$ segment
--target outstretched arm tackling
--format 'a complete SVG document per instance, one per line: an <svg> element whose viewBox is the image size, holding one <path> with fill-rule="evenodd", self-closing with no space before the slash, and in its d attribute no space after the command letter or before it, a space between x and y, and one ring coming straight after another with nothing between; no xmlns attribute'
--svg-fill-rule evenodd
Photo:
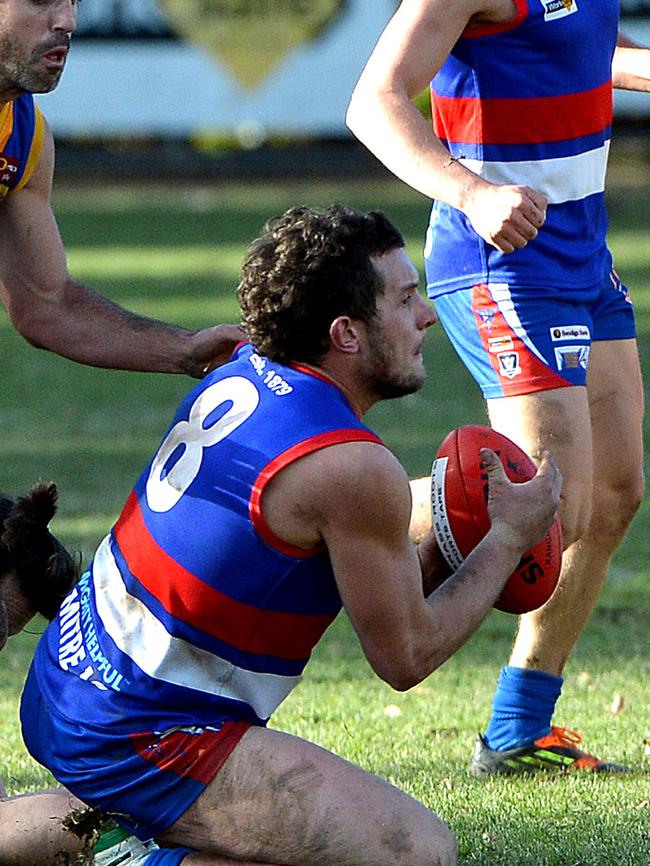
<svg viewBox="0 0 650 866"><path fill-rule="evenodd" d="M67 269L65 253L50 203L54 158L53 137L48 129L39 163L27 185L21 190L11 195L0 210L0 294L12 322L18 331L32 344L84 364L101 367L157 372L184 373L200 378L209 368L225 361L243 334L235 325L220 325L194 333L182 328L142 317L123 309L71 277Z"/></svg>
<svg viewBox="0 0 650 866"><path fill-rule="evenodd" d="M484 180L453 158L411 101L430 83L467 26L476 23L497 23L515 17L513 0L460 0L450 5L443 0L404 0L381 36L356 86L347 112L347 122L350 129L395 175L428 197L441 200L464 212L479 235L504 252L511 252L535 237L545 218L547 201L545 196L527 186L519 185L494 185Z"/></svg>

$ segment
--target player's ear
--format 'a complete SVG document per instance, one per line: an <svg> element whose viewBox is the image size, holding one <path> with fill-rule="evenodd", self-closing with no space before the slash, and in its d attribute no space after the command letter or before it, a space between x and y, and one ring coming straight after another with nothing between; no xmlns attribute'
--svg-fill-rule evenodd
<svg viewBox="0 0 650 866"><path fill-rule="evenodd" d="M334 320L330 326L330 337L333 347L339 351L347 353L358 353L361 347L360 334L360 327L361 323L347 316L339 316Z"/></svg>

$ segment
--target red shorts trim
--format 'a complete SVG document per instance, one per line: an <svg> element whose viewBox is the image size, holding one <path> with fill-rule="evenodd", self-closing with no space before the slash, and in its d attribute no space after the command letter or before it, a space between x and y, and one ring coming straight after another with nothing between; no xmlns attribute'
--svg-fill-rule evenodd
<svg viewBox="0 0 650 866"><path fill-rule="evenodd" d="M174 730L162 734L147 732L129 735L137 753L146 761L164 772L171 772L181 778L188 778L206 785L215 777L246 731L251 727L251 723L240 721L228 721L217 731L206 729L186 729Z"/></svg>

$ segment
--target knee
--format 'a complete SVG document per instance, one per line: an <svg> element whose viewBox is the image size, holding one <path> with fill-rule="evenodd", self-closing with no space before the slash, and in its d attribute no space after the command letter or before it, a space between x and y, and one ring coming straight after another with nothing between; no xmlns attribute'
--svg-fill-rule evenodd
<svg viewBox="0 0 650 866"><path fill-rule="evenodd" d="M610 482L600 482L594 488L590 497L577 497L573 500L567 495L561 515L564 543L565 549L578 540L595 539L602 547L615 549L622 540L643 499L645 486L642 473L633 475L621 476Z"/></svg>
<svg viewBox="0 0 650 866"><path fill-rule="evenodd" d="M566 549L586 534L589 527L592 515L592 491L584 486L572 488L565 484L562 494L560 510L560 517L562 529L564 548Z"/></svg>
<svg viewBox="0 0 650 866"><path fill-rule="evenodd" d="M443 823L437 820L435 830L435 841L430 839L422 840L421 857L417 857L417 862L425 866L457 866L458 860L458 847L456 839L451 830ZM415 862L409 854L409 866Z"/></svg>
<svg viewBox="0 0 650 866"><path fill-rule="evenodd" d="M451 831L446 827L447 835L439 851L439 857L437 866L457 866L458 860L458 845L455 837Z"/></svg>
<svg viewBox="0 0 650 866"><path fill-rule="evenodd" d="M643 499L645 486L643 477L640 472L638 475L618 478L614 482L597 487L594 491L592 510L589 533L607 545L608 540L614 547L622 540Z"/></svg>

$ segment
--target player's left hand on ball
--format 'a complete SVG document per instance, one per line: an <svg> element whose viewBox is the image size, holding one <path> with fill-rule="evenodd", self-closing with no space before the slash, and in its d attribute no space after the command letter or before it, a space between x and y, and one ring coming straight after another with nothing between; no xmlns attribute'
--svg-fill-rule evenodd
<svg viewBox="0 0 650 866"><path fill-rule="evenodd" d="M211 371L229 360L237 344L246 340L246 336L240 325L220 324L199 331L192 335L191 351L187 367L187 373L197 378L201 378Z"/></svg>
<svg viewBox="0 0 650 866"><path fill-rule="evenodd" d="M557 514L562 486L562 475L552 455L545 451L535 476L529 481L522 483L514 483L509 480L497 455L489 449L481 449L481 456L488 478L489 493L488 498L488 510L493 529L504 528L504 540L520 548L522 553L534 545L550 528Z"/></svg>

